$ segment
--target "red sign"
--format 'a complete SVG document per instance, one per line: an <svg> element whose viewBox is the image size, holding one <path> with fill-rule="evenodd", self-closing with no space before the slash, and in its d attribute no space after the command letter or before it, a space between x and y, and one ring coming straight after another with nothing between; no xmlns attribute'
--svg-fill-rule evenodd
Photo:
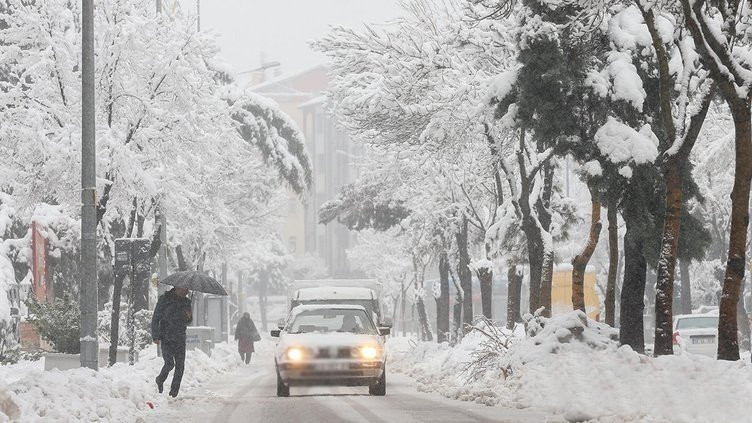
<svg viewBox="0 0 752 423"><path fill-rule="evenodd" d="M33 291L38 301L45 302L51 293L51 289L49 289L47 278L48 276L47 259L48 255L48 242L44 235L42 225L33 220L32 225L32 265Z"/></svg>

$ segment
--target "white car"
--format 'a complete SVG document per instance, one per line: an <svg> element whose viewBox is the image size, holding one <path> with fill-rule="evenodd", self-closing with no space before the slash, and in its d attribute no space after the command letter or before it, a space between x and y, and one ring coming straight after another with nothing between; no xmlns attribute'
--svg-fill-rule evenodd
<svg viewBox="0 0 752 423"><path fill-rule="evenodd" d="M390 328L377 328L371 317L364 307L355 305L300 305L291 310L283 328L271 331L272 337L279 337L275 352L275 362L277 377L277 396L285 397L289 395L290 386L311 386L324 385L347 386L369 386L369 394L381 396L386 395L386 361L383 336L390 334Z"/></svg>
<svg viewBox="0 0 752 423"><path fill-rule="evenodd" d="M718 328L719 318L718 314L690 314L674 316L673 332L673 340L674 352L686 351L690 353L704 355L715 358L717 354L717 350Z"/></svg>

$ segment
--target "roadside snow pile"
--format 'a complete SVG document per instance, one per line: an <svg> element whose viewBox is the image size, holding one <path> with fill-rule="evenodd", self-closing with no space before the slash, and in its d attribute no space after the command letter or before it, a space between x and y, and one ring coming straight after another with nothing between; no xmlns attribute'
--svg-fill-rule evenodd
<svg viewBox="0 0 752 423"><path fill-rule="evenodd" d="M485 364L485 372L473 374L467 370L481 348L485 337L477 332L471 333L457 346L417 343L395 338L389 341L390 367L416 378L420 390L438 392L451 398L516 408L529 408L557 414L570 421L627 422L749 422L749 407L747 399L752 395L752 365L748 361L726 362L689 354L653 358L638 354L626 346L618 347L614 329L587 319L578 311L550 319L535 318L528 325L528 336L510 343L509 349Z"/></svg>
<svg viewBox="0 0 752 423"><path fill-rule="evenodd" d="M162 358L157 357L156 346L152 345L140 352L141 360L132 367L121 362L109 368L101 368L99 372L83 369L44 371L40 362L0 367L0 421L46 422L91 421L141 421L149 411L147 400L158 407L167 403L167 394L157 394L154 380L163 364ZM180 394L185 395L220 373L229 371L241 363L234 344L221 343L214 346L211 358L199 350L187 351L185 369ZM26 372L22 377L16 366L22 366ZM171 381L172 374L168 379L166 385Z"/></svg>

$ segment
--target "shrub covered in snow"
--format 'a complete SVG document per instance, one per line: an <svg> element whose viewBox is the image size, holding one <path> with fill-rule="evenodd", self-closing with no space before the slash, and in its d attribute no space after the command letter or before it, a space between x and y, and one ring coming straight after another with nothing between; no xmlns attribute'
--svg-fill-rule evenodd
<svg viewBox="0 0 752 423"><path fill-rule="evenodd" d="M50 343L57 352L72 354L78 354L80 350L80 313L78 304L68 294L60 298L55 298L52 302L44 303L38 302L34 296L30 296L26 302L29 313L27 319L36 329L39 335Z"/></svg>

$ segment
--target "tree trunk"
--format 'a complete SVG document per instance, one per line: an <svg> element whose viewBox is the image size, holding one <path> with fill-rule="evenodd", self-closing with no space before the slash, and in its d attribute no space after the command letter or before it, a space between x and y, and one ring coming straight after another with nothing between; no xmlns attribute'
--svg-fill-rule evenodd
<svg viewBox="0 0 752 423"><path fill-rule="evenodd" d="M471 325L473 318L472 285L472 274L469 267L470 263L470 259L468 249L468 223L466 218L463 218L461 231L456 234L458 249L459 261L457 270L460 281L460 285L463 291L463 298L462 302L463 306L463 332L468 330L466 325Z"/></svg>
<svg viewBox="0 0 752 423"><path fill-rule="evenodd" d="M673 332L673 292L675 276L676 259L680 230L682 207L682 170L681 163L675 158L671 158L666 165L665 179L666 183L666 206L660 252L657 268L657 278L655 304L655 331L654 352L656 356L673 354L672 336Z"/></svg>
<svg viewBox="0 0 752 423"><path fill-rule="evenodd" d="M643 252L643 243L642 236L627 219L627 230L624 239L625 269L621 295L620 316L620 345L628 345L634 350L640 353L644 353L644 324L643 319L647 264Z"/></svg>
<svg viewBox="0 0 752 423"><path fill-rule="evenodd" d="M735 175L731 197L732 201L731 220L731 226L729 238L728 258L720 304L719 320L718 359L739 361L739 345L737 337L738 328L737 315L737 306L745 274L747 231L749 220L749 208L750 184L752 177L752 126L749 102L745 101L741 106L730 102L735 128L735 144L736 152Z"/></svg>
<svg viewBox="0 0 752 423"><path fill-rule="evenodd" d="M550 242L544 243L548 246L544 249L544 253L541 277L541 293L540 297L541 303L540 305L543 309L542 316L551 317L552 305L552 280L553 274L554 254L552 240L549 234L544 235L548 237Z"/></svg>
<svg viewBox="0 0 752 423"><path fill-rule="evenodd" d="M507 328L512 330L517 322L521 321L521 316L520 312L521 304L521 292L523 276L521 272L518 272L516 265L509 265L507 277L508 277L508 289L507 312Z"/></svg>
<svg viewBox="0 0 752 423"><path fill-rule="evenodd" d="M119 327L120 307L123 284L126 275L119 275L114 278L112 303L111 324L109 354L109 367L115 364L117 357L117 349L119 337Z"/></svg>
<svg viewBox="0 0 752 423"><path fill-rule="evenodd" d="M187 271L188 269L188 265L183 253L181 245L177 245L175 249L176 257L177 255L178 266L178 270L181 271Z"/></svg>
<svg viewBox="0 0 752 423"><path fill-rule="evenodd" d="M743 350L750 350L750 330L749 317L748 317L744 302L744 283L742 283L739 298L739 302L737 308L737 319L739 323L739 329L738 331L740 335L739 344Z"/></svg>
<svg viewBox="0 0 752 423"><path fill-rule="evenodd" d="M406 289L404 285L404 278L401 282L400 301L401 305L400 308L401 309L400 314L401 318L400 318L402 334L402 338L406 336L407 329L406 320Z"/></svg>
<svg viewBox="0 0 752 423"><path fill-rule="evenodd" d="M463 294L461 284L458 283L456 275L452 272L450 267L450 277L455 288L456 293L455 298L455 303L452 310L453 314L452 319L454 325L452 330L453 336L450 341L456 344L463 334L462 327L463 316L462 310L464 301L463 300Z"/></svg>
<svg viewBox="0 0 752 423"><path fill-rule="evenodd" d="M436 298L437 320L437 342L441 343L447 341L448 341L449 329L449 315L450 311L449 298L449 259L446 251L442 251L439 260L440 296Z"/></svg>
<svg viewBox="0 0 752 423"><path fill-rule="evenodd" d="M692 314L691 283L689 269L690 261L686 259L682 259L680 262L681 291L680 299L681 301L681 310L682 314Z"/></svg>
<svg viewBox="0 0 752 423"><path fill-rule="evenodd" d="M266 306L267 300L268 276L267 272L260 272L259 287L258 291L259 305L259 309L261 317L262 328L266 333L267 329L267 310Z"/></svg>
<svg viewBox="0 0 752 423"><path fill-rule="evenodd" d="M540 237L540 232L532 217L523 220L522 228L525 235L528 255L528 261L530 269L529 286L529 311L532 315L541 305L541 283L543 263L543 243Z"/></svg>
<svg viewBox="0 0 752 423"><path fill-rule="evenodd" d="M591 203L591 221L589 235L587 242L581 253L574 257L572 261L573 268L572 273L572 302L574 310L580 310L586 313L584 294L584 278L587 265L593 254L597 245L602 225L600 221L601 205L599 194L595 188L590 187Z"/></svg>
<svg viewBox="0 0 752 423"><path fill-rule="evenodd" d="M245 301L244 288L243 275L243 271L237 271L237 293L238 311L238 315L241 316L245 313Z"/></svg>
<svg viewBox="0 0 752 423"><path fill-rule="evenodd" d="M432 332L430 328L423 298L419 296L417 303L417 308L421 331L421 339L424 341L432 341L433 339Z"/></svg>
<svg viewBox="0 0 752 423"><path fill-rule="evenodd" d="M478 273L479 285L480 283L482 312L483 316L489 319L492 319L492 297L493 275L493 271L490 269L486 267L479 269Z"/></svg>
<svg viewBox="0 0 752 423"><path fill-rule="evenodd" d="M554 259L553 237L550 232L552 217L550 212L551 208L551 200L553 192L554 166L548 161L542 168L544 183L540 201L536 205L537 214L540 225L541 238L543 241L543 263L541 271L541 285L540 306L544 308L542 315L550 318L552 309L552 283Z"/></svg>
<svg viewBox="0 0 752 423"><path fill-rule="evenodd" d="M619 262L618 231L618 220L616 200L612 198L609 202L607 213L608 222L609 254L609 264L607 284L607 289L605 303L605 323L615 328L616 294L616 285Z"/></svg>

